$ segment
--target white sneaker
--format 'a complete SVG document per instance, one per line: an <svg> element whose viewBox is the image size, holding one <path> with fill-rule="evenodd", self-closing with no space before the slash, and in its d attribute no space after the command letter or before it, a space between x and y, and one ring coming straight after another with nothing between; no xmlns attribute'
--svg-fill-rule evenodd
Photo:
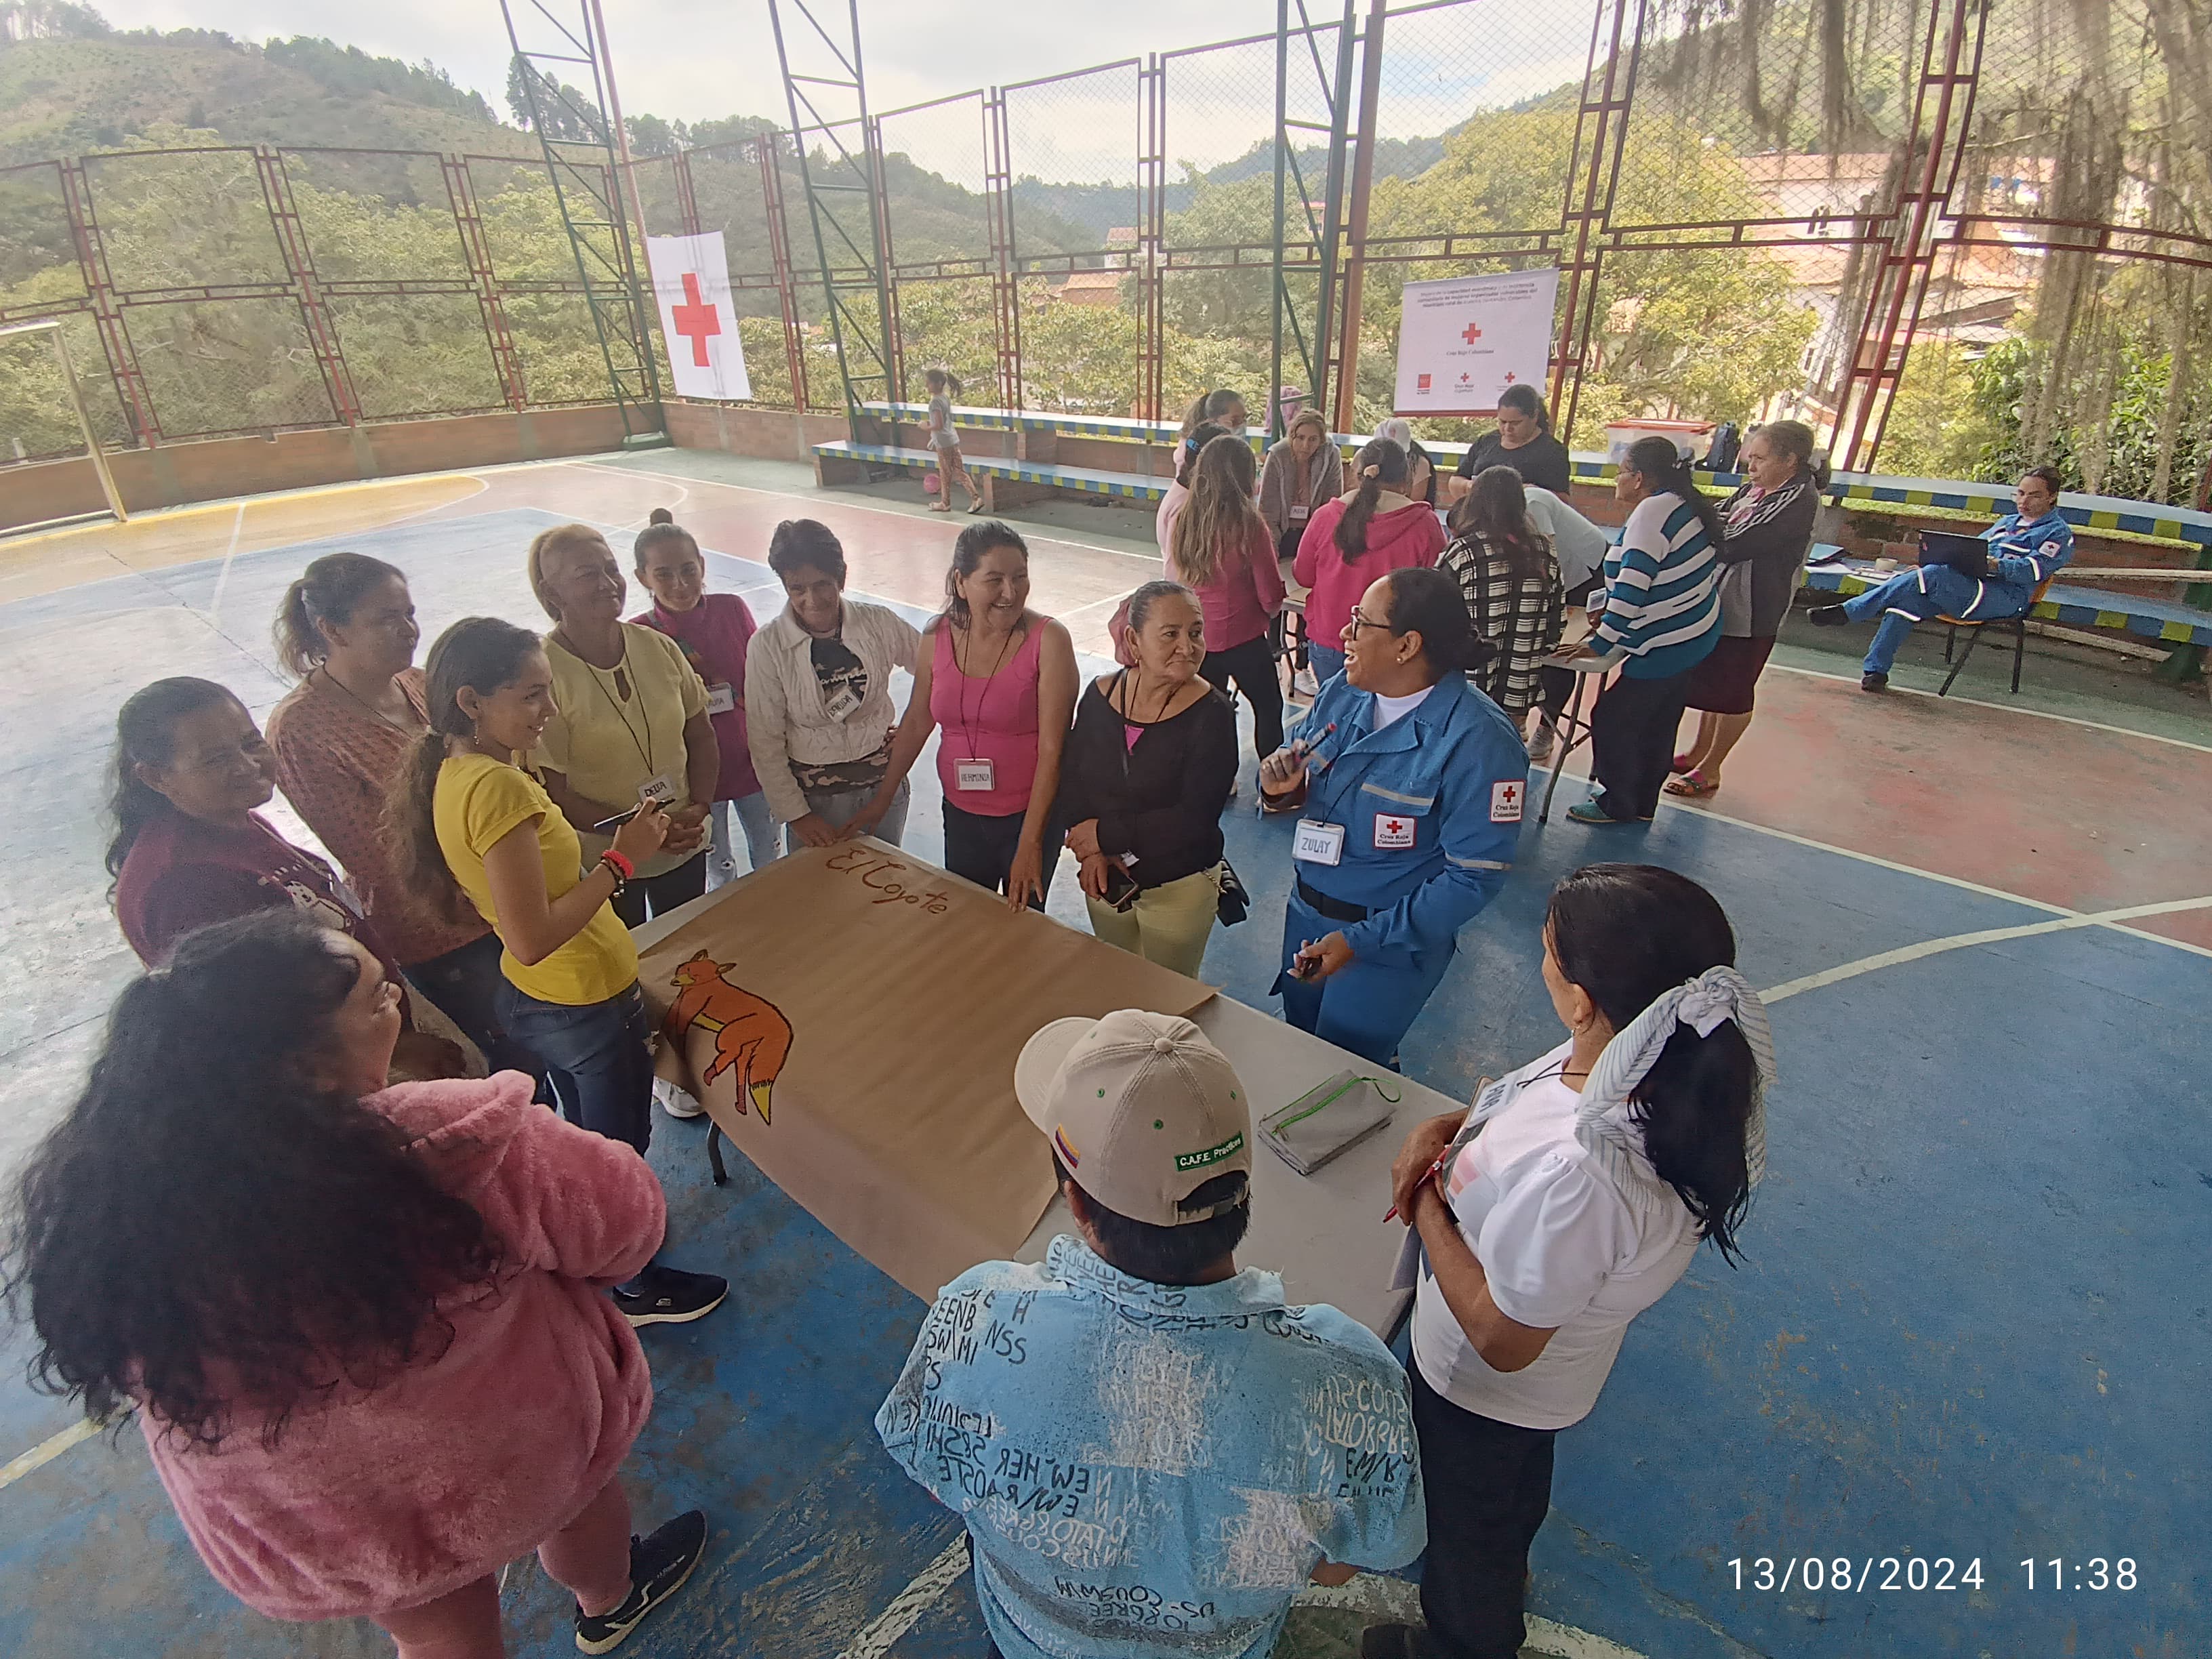
<svg viewBox="0 0 2212 1659"><path fill-rule="evenodd" d="M686 1091L664 1079L656 1079L653 1086L654 1097L671 1117L681 1120L693 1119L703 1115L705 1109L702 1104Z"/></svg>
<svg viewBox="0 0 2212 1659"><path fill-rule="evenodd" d="M1556 730L1554 724L1548 720L1540 720L1536 732L1528 744L1528 757L1531 764L1540 765L1549 761L1553 755L1555 742Z"/></svg>

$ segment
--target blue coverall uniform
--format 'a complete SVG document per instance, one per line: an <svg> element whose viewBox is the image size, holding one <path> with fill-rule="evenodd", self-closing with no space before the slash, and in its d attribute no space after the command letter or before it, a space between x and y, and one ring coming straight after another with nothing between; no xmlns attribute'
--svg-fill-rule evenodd
<svg viewBox="0 0 2212 1659"><path fill-rule="evenodd" d="M1865 672L1887 674L1905 637L1917 623L1943 615L1970 622L1999 620L2025 614L2036 586L2069 562L2075 551L2071 528L2056 510L2040 518L2024 521L2017 512L2000 518L1983 536L1990 544L1991 574L1979 580L1945 564L1924 566L1899 574L1845 602L1842 609L1854 621L1881 618L1862 666Z"/></svg>
<svg viewBox="0 0 2212 1659"><path fill-rule="evenodd" d="M1457 933L1498 891L1513 860L1527 787L1527 750L1511 720L1488 698L1454 673L1439 681L1420 704L1378 732L1375 730L1376 698L1340 677L1325 684L1298 731L1314 739L1298 843L1341 842L1336 863L1309 855L1295 858L1277 992L1290 1023L1381 1065L1393 1065L1399 1043L1454 959ZM1325 980L1300 981L1289 971L1301 945L1340 932L1354 952L1352 962Z"/></svg>

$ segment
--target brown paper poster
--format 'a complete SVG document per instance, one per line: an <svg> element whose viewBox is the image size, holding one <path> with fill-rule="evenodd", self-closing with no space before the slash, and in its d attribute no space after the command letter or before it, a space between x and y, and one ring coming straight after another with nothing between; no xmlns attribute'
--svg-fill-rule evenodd
<svg viewBox="0 0 2212 1659"><path fill-rule="evenodd" d="M1054 1194L1048 1146L1022 1112L1011 1087L1014 1061L1028 1036L1050 1019L1137 1007L1187 1015L1212 994L1207 988L1033 913L1009 914L1002 900L889 846L865 839L825 849L803 849L720 890L709 908L644 952L640 969L649 1015L662 1035L660 1073L698 1097L732 1144L841 1239L910 1291L926 1297L976 1261L1011 1255L1025 1241Z"/></svg>

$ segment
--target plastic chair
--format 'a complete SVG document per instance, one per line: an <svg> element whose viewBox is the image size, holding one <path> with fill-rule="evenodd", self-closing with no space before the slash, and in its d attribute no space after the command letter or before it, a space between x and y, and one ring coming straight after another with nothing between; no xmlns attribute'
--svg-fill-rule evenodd
<svg viewBox="0 0 2212 1659"><path fill-rule="evenodd" d="M2014 638L2010 690L2015 696L2020 689L2024 657L2025 623L2055 579L2055 574L2039 584L2024 610L2014 617L1978 620L1961 619L1945 615L1938 618L1947 628L1944 653L1945 660L1953 665L1938 693L1945 696L1971 657L1984 629L2011 627ZM1966 648L1954 659L1954 647L1960 629L1969 631Z"/></svg>

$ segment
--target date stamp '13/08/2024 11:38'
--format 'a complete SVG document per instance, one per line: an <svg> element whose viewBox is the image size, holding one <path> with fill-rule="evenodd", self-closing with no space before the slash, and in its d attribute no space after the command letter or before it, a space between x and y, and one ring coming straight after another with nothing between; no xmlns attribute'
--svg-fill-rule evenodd
<svg viewBox="0 0 2212 1659"><path fill-rule="evenodd" d="M1986 1588L1987 1577L1981 1558L1928 1558L1910 1554L1877 1557L1733 1558L1726 1564L1738 1591L1787 1593L1794 1589L1854 1593L1979 1591ZM2140 1578L2136 1559L2093 1557L2073 1562L2059 1558L2023 1559L2015 1565L2020 1582L2027 1589L2124 1593L2136 1589Z"/></svg>

